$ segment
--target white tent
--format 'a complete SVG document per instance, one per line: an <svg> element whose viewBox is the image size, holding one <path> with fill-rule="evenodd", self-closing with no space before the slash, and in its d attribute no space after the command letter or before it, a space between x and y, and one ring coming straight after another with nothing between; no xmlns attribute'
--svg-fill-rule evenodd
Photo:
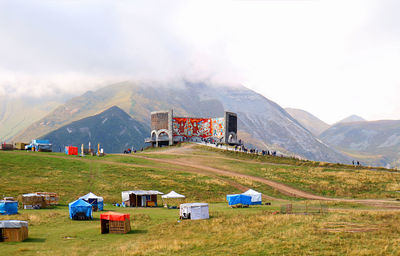
<svg viewBox="0 0 400 256"><path fill-rule="evenodd" d="M208 204L206 203L187 203L185 204L181 204L180 207L180 217L183 219L190 219L194 220L203 219L208 219L209 217L209 211Z"/></svg>
<svg viewBox="0 0 400 256"><path fill-rule="evenodd" d="M92 199L98 199L98 201L103 201L103 197L100 197L91 192L89 192L89 193L79 198L80 199L86 200L94 198Z"/></svg>
<svg viewBox="0 0 400 256"><path fill-rule="evenodd" d="M80 199L82 199L91 204L95 206L95 208L96 208L101 211L103 210L104 205L103 201L104 201L103 197L100 197L91 192L89 192L89 193L79 198Z"/></svg>
<svg viewBox="0 0 400 256"><path fill-rule="evenodd" d="M251 189L249 189L249 190L241 194L251 196L251 204L254 205L258 204L262 204L262 195L261 193Z"/></svg>
<svg viewBox="0 0 400 256"><path fill-rule="evenodd" d="M164 199L175 198L185 198L185 196L177 193L175 191L171 191L171 192L165 195L160 196Z"/></svg>

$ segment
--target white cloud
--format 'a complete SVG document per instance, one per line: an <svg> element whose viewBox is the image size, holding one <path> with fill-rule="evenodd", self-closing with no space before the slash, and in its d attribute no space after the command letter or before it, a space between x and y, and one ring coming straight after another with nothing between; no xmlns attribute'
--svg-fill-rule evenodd
<svg viewBox="0 0 400 256"><path fill-rule="evenodd" d="M357 114L369 119L400 118L400 108L398 99L400 83L397 73L400 65L398 1L273 1L106 1L18 1L6 0L0 2L0 87L0 94L15 95L47 95L76 94L114 82L131 79L140 80L146 79L167 81L181 78L235 84L243 83L285 107L296 107L304 109L331 123L351 114Z"/></svg>

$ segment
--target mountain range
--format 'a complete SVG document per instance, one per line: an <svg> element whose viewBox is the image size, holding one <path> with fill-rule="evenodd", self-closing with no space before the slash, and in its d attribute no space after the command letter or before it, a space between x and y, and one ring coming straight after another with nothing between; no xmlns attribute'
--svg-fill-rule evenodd
<svg viewBox="0 0 400 256"><path fill-rule="evenodd" d="M34 138L49 138L53 143L56 151L68 144L77 146L90 141L94 144L101 143L108 153L120 152L129 147L140 148L144 146L144 139L150 135L150 111L173 109L175 116L213 117L223 116L224 110L238 113L238 135L248 146L263 149L276 150L286 154L319 161L350 163L352 159L360 161L365 164L392 167L400 166L400 121L391 120L381 121L367 121L359 116L353 115L338 122L331 126L304 110L289 108L285 109L261 95L243 86L228 86L205 83L193 83L185 81L172 84L167 84L152 82L132 82L128 81L107 86L94 91L89 91L80 96L74 97L64 103L50 99L35 100L0 98L0 136L1 140L23 141L27 142Z"/></svg>
<svg viewBox="0 0 400 256"><path fill-rule="evenodd" d="M320 139L356 160L369 165L389 167L396 167L400 166L400 120L383 120L379 121L363 121L338 123L329 128L320 135Z"/></svg>
<svg viewBox="0 0 400 256"><path fill-rule="evenodd" d="M98 114L112 107L117 106L142 125L145 129L149 129L150 111L173 109L175 115L183 116L214 117L223 116L224 110L238 113L238 130L252 145L262 149L283 149L297 156L313 160L335 162L350 162L350 158L325 144L277 104L269 100L263 96L243 86L234 86L214 85L207 83L193 83L186 81L172 84L163 84L152 82L124 82L112 85L93 91L89 91L82 95L71 99L51 112L43 118L34 123L14 137L14 141L20 140L25 141L45 135L73 122Z"/></svg>

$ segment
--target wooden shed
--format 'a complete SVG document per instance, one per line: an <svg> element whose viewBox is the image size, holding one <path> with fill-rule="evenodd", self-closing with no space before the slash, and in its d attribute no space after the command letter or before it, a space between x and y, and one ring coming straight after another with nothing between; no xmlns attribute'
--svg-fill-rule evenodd
<svg viewBox="0 0 400 256"><path fill-rule="evenodd" d="M112 233L116 233L123 234L127 233L131 230L130 221L130 215L128 214L119 213L115 212L107 212L100 215L101 225L101 234Z"/></svg>
<svg viewBox="0 0 400 256"><path fill-rule="evenodd" d="M44 196L40 195L39 195L36 193L31 193L27 194L23 194L22 197L22 204L24 209L42 209L47 207L47 204Z"/></svg>
<svg viewBox="0 0 400 256"><path fill-rule="evenodd" d="M51 206L58 205L59 198L57 194L58 193L50 192L36 192L37 196L38 195L44 196L44 198L46 202L47 205Z"/></svg>
<svg viewBox="0 0 400 256"><path fill-rule="evenodd" d="M6 220L4 221L0 221L0 242L19 242L23 241L28 238L28 222L26 221L14 220Z"/></svg>
<svg viewBox="0 0 400 256"><path fill-rule="evenodd" d="M163 193L158 191L152 190L144 191L146 190L137 190L133 191L123 191L122 194L122 200L125 204L126 206L131 207L156 207L157 205L157 195L163 195Z"/></svg>

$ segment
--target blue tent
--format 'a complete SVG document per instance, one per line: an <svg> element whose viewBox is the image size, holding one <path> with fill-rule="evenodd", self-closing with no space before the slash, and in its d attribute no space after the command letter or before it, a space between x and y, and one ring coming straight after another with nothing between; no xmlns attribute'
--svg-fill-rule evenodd
<svg viewBox="0 0 400 256"><path fill-rule="evenodd" d="M1 200L0 203L0 215L9 215L18 214L18 202L16 201L11 201Z"/></svg>
<svg viewBox="0 0 400 256"><path fill-rule="evenodd" d="M88 219L92 219L92 205L81 199L76 200L76 201L69 203L69 211L70 219L79 220Z"/></svg>
<svg viewBox="0 0 400 256"><path fill-rule="evenodd" d="M251 205L251 196L240 194L235 194L231 195L227 195L227 199L230 206L233 205L239 204L246 205Z"/></svg>

